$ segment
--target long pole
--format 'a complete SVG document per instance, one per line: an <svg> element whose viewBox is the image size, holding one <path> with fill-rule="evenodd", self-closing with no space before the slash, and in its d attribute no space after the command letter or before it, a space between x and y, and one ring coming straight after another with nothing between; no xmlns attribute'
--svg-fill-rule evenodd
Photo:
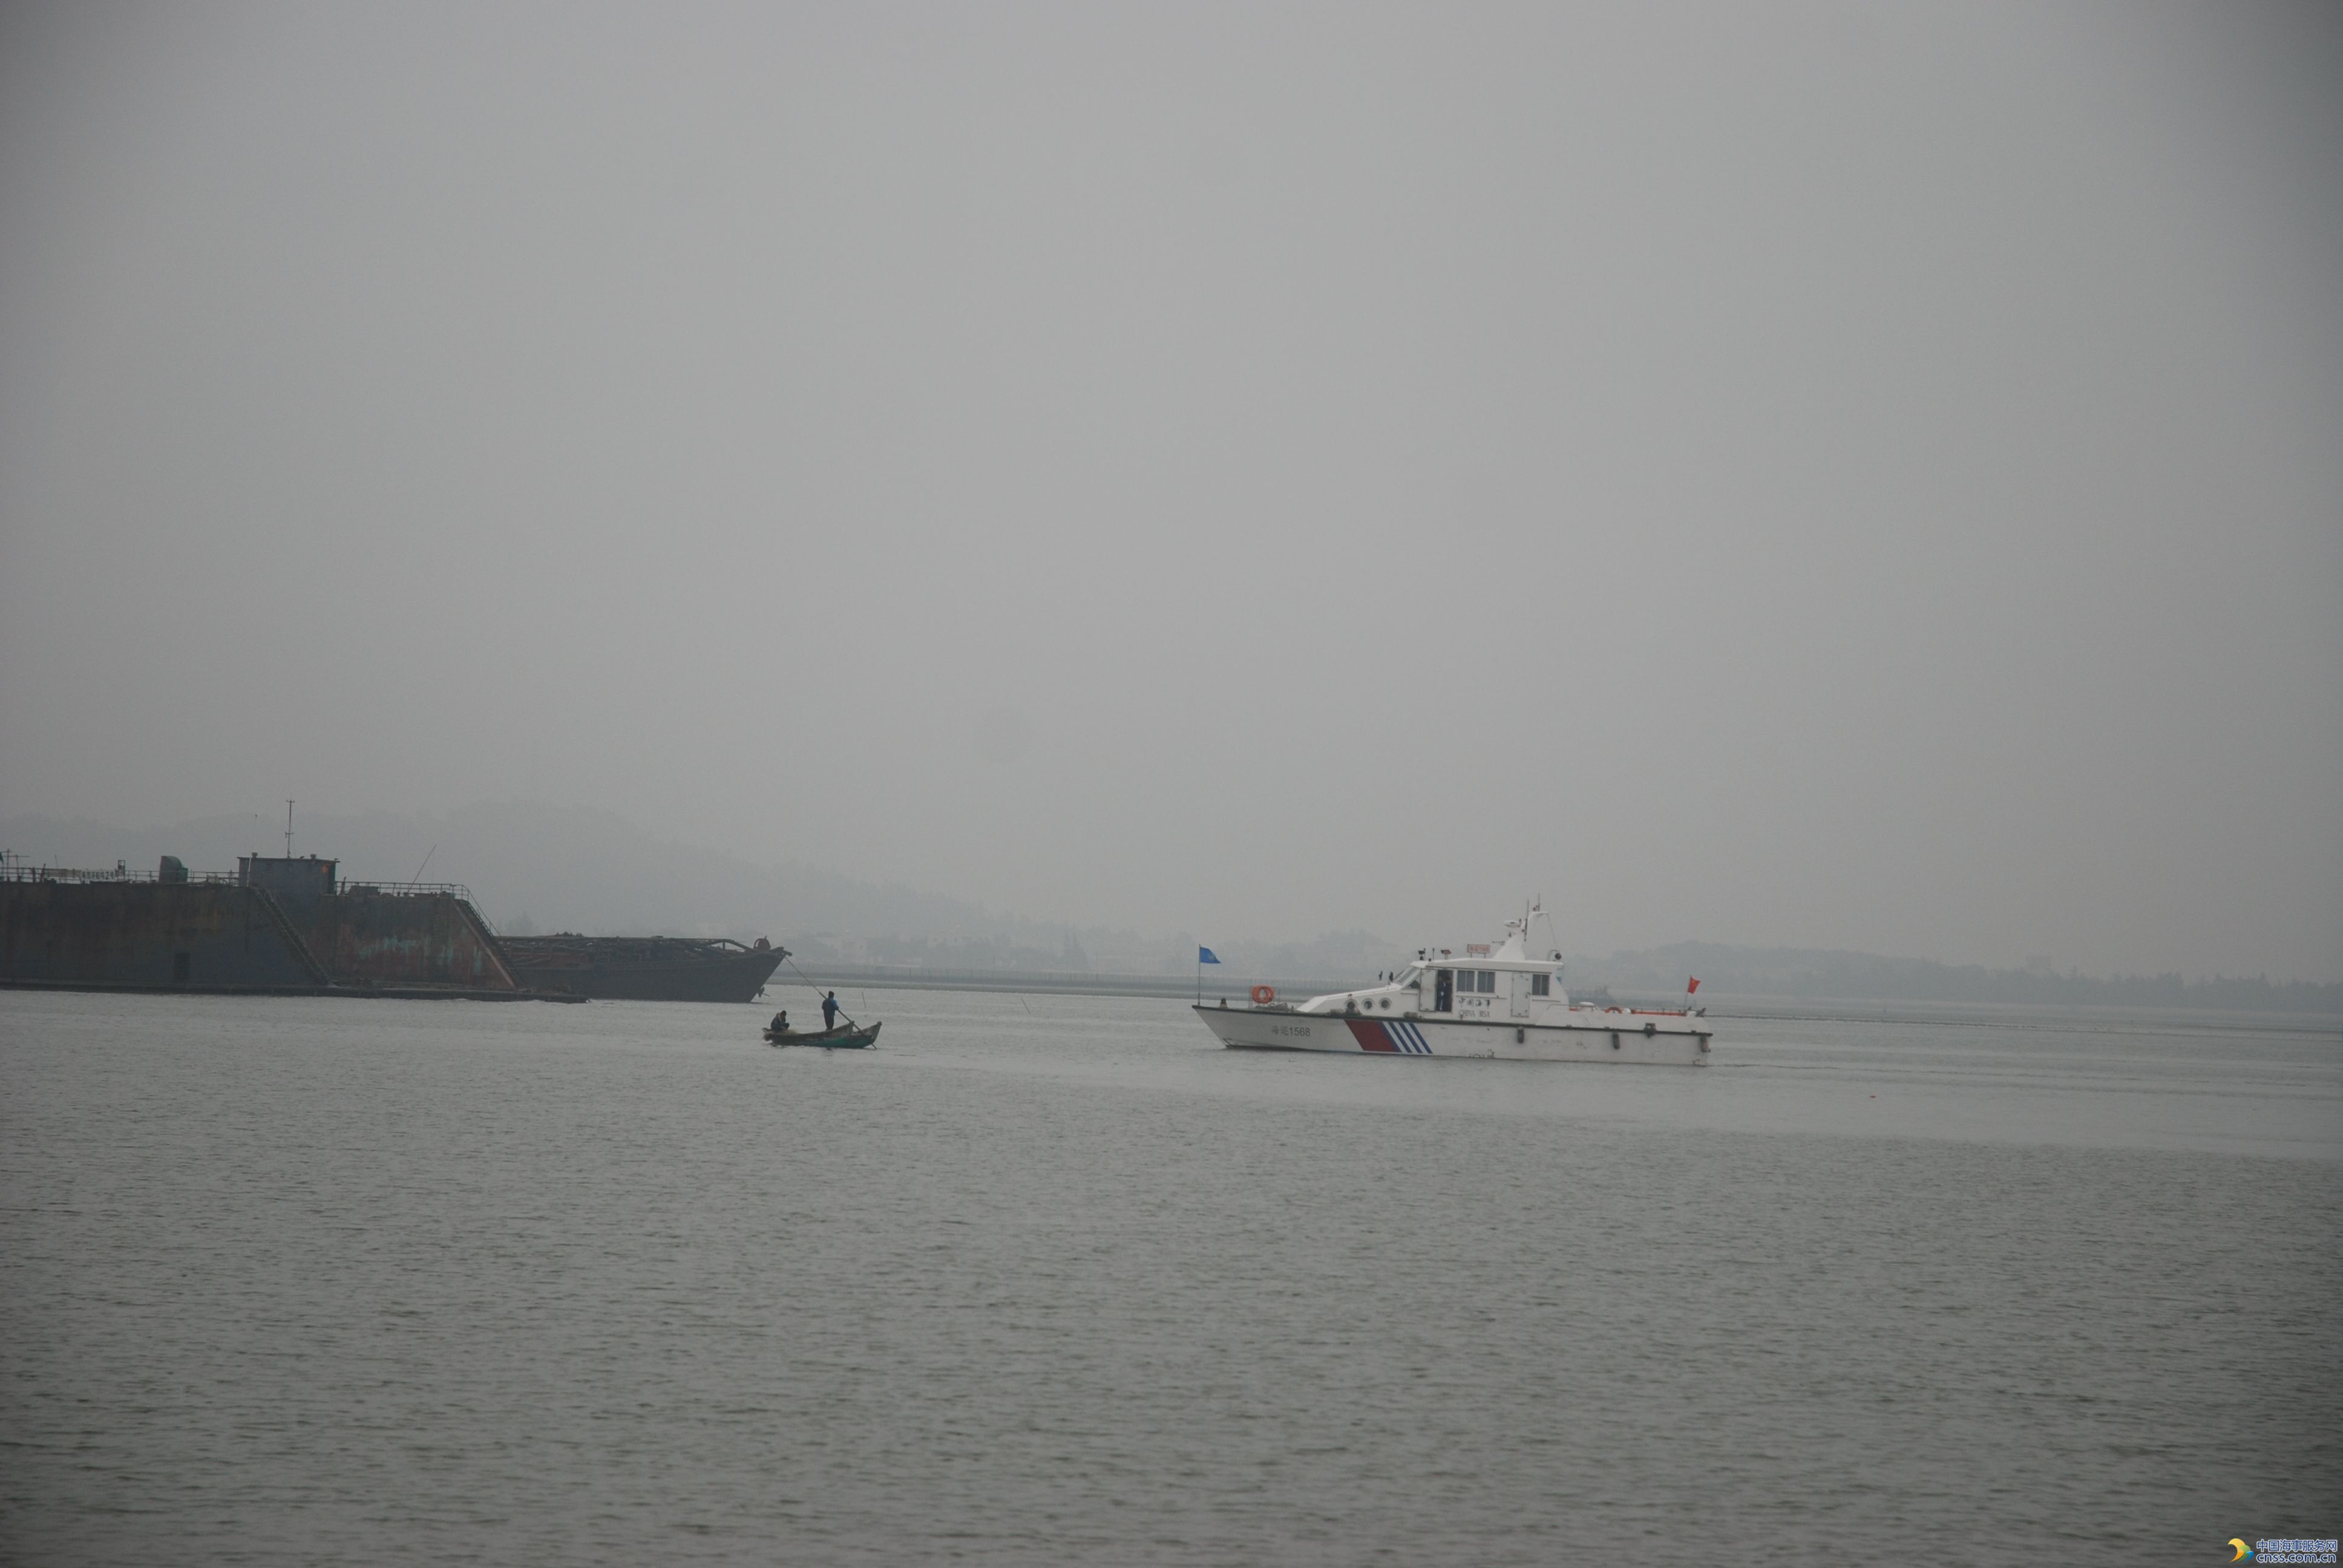
<svg viewBox="0 0 2343 1568"><path fill-rule="evenodd" d="M809 988L816 991L818 1002L821 996L821 988L806 976L784 949L783 959ZM842 1005L839 1009L839 1016L845 1018L850 1026L859 1030L859 1025L847 1014Z"/></svg>

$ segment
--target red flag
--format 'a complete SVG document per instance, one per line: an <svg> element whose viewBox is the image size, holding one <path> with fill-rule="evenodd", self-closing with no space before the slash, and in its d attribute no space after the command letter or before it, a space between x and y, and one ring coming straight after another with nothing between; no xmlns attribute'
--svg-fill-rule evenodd
<svg viewBox="0 0 2343 1568"><path fill-rule="evenodd" d="M1692 978L1688 980L1687 994L1691 994L1696 992L1700 983L1697 978Z"/></svg>

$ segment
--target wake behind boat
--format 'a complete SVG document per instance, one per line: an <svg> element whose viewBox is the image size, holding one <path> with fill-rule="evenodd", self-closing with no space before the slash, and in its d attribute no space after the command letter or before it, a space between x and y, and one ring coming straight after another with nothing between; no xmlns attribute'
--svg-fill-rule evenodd
<svg viewBox="0 0 2343 1568"><path fill-rule="evenodd" d="M1422 950L1416 962L1388 985L1311 998L1299 1005L1278 1004L1266 987L1256 989L1256 1006L1242 1009L1198 1004L1194 1010L1209 1029L1230 1048L1558 1061L1604 1061L1705 1066L1712 1048L1704 1010L1651 1010L1572 1005L1563 987L1560 959L1534 960L1525 948L1530 915L1510 923L1502 945L1469 944L1462 960L1447 950Z"/></svg>

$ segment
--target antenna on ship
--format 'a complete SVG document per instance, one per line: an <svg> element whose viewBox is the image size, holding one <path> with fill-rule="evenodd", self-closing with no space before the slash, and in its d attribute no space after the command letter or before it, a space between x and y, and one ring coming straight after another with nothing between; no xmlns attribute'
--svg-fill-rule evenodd
<svg viewBox="0 0 2343 1568"><path fill-rule="evenodd" d="M286 848L285 852L287 859L292 859L293 835L293 809L296 801L288 798L286 802L287 808L285 838Z"/></svg>
<svg viewBox="0 0 2343 1568"><path fill-rule="evenodd" d="M1548 920L1554 961L1559 961L1561 957L1558 927L1551 914L1544 910L1542 894L1533 903L1533 913L1544 916Z"/></svg>

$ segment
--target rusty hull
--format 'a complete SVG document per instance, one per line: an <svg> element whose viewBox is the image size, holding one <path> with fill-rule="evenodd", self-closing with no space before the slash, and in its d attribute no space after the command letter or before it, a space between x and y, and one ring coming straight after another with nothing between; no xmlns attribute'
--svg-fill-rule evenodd
<svg viewBox="0 0 2343 1568"><path fill-rule="evenodd" d="M45 880L34 878L0 880L0 984L180 990L307 991L504 996L540 994L519 986L493 934L466 900L446 892L397 893L368 888L292 894L289 909L265 886L226 881Z"/></svg>
<svg viewBox="0 0 2343 1568"><path fill-rule="evenodd" d="M453 985L476 990L514 990L518 984L495 940L468 903L447 894L396 894L358 888L321 900L320 934L335 980L344 985L414 984Z"/></svg>
<svg viewBox="0 0 2343 1568"><path fill-rule="evenodd" d="M263 891L240 887L179 883L0 881L0 980L44 984L153 987L161 989L315 990L329 980Z"/></svg>

